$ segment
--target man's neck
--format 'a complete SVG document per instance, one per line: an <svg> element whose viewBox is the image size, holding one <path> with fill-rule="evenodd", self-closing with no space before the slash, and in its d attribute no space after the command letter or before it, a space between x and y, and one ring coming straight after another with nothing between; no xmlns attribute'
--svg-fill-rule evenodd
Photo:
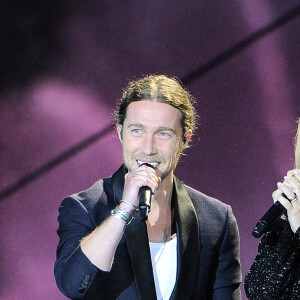
<svg viewBox="0 0 300 300"><path fill-rule="evenodd" d="M155 210L156 205L157 207L158 205L160 209L166 209L171 207L171 202L173 186L173 172L170 172L168 176L163 179L158 190L154 193L156 194L152 197L152 206Z"/></svg>
<svg viewBox="0 0 300 300"><path fill-rule="evenodd" d="M170 173L167 177L163 179L159 188L156 192L154 196L152 197L151 210L149 214L148 221L146 222L147 226L148 234L149 241L154 242L166 242L167 238L169 238L171 234L172 218L172 214L171 203L173 187L173 173ZM165 235L168 234L168 236Z"/></svg>

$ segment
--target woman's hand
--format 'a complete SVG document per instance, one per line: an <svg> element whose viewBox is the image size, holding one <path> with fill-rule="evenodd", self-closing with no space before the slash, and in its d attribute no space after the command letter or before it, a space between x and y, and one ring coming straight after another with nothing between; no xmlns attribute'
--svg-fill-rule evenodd
<svg viewBox="0 0 300 300"><path fill-rule="evenodd" d="M287 176L284 177L284 181L277 183L278 189L274 191L272 195L274 202L278 201L286 208L287 212L287 217L291 227L292 231L295 233L300 226L300 169L295 169L288 171ZM289 200L282 196L283 193Z"/></svg>

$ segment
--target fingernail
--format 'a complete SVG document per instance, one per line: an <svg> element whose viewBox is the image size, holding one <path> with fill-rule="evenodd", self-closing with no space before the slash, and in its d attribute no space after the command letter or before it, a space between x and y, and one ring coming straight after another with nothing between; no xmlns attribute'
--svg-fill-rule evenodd
<svg viewBox="0 0 300 300"><path fill-rule="evenodd" d="M285 181L287 179L289 178L286 176L284 176Z"/></svg>

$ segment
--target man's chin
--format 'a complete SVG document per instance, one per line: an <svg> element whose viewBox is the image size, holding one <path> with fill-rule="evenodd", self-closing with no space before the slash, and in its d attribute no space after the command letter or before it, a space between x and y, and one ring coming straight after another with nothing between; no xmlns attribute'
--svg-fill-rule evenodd
<svg viewBox="0 0 300 300"><path fill-rule="evenodd" d="M157 170L156 172L157 176L161 178L161 180L163 180L169 176L172 171L173 170L169 170L163 171Z"/></svg>

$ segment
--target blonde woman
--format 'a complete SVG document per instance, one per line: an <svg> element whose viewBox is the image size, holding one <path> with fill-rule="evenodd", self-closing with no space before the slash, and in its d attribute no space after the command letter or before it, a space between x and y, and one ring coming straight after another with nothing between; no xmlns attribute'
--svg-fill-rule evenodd
<svg viewBox="0 0 300 300"><path fill-rule="evenodd" d="M300 300L300 199L300 119L299 117L295 146L295 163L296 169L288 171L283 181L277 183L278 188L272 195L274 202L278 200L287 210L286 216L276 222L271 231L266 234L262 239L258 247L258 253L253 264L245 278L245 289L248 299L253 300L275 300L279 299ZM283 193L289 200L282 196Z"/></svg>

